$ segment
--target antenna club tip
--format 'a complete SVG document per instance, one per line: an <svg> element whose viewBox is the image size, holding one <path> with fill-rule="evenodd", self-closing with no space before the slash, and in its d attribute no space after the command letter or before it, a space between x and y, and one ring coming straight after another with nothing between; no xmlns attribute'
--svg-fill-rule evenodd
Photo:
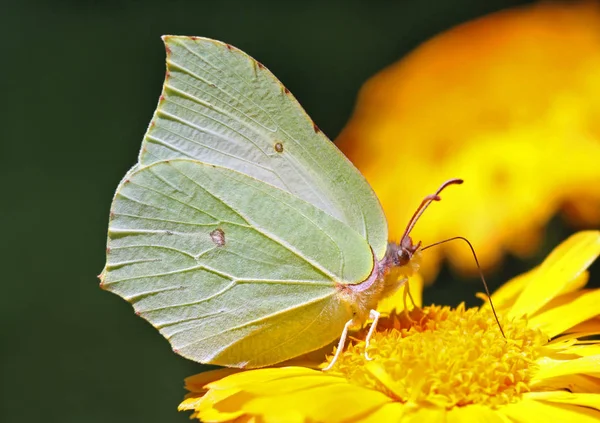
<svg viewBox="0 0 600 423"><path fill-rule="evenodd" d="M446 186L454 184L463 184L464 180L461 178L453 178L448 180L442 185Z"/></svg>
<svg viewBox="0 0 600 423"><path fill-rule="evenodd" d="M451 185L460 184L461 184L465 181L462 179L458 178L454 178L446 181L440 186L434 195L438 195L439 194L446 188Z"/></svg>

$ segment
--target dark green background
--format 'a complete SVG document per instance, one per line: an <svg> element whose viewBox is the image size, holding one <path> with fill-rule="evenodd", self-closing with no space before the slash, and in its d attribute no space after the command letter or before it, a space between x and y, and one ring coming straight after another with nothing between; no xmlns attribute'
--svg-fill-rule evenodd
<svg viewBox="0 0 600 423"><path fill-rule="evenodd" d="M4 2L0 16L2 39L1 159L2 208L0 319L2 330L0 349L0 422L184 422L188 416L175 410L183 395L183 378L203 370L201 366L174 355L166 341L142 319L136 318L127 302L99 289L96 277L103 267L108 212L112 194L124 172L134 164L140 143L157 101L164 75L164 50L159 37L163 34L200 35L222 40L241 48L269 67L297 97L324 132L334 139L349 117L359 87L372 74L403 55L424 40L453 25L520 2L501 0L298 1L131 1L72 1ZM446 270L439 285L427 292L428 299L451 305L465 299L474 305L473 294L481 286L454 281ZM541 256L570 232L558 220L554 221ZM510 259L502 274L492 279L494 285L530 266Z"/></svg>

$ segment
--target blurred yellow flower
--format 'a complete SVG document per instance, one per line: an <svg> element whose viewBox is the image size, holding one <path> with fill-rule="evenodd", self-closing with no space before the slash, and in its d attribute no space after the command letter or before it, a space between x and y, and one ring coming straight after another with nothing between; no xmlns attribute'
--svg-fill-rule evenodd
<svg viewBox="0 0 600 423"><path fill-rule="evenodd" d="M488 306L472 309L431 306L405 313L391 313L381 322L369 348L372 361L365 361L364 344L360 335L343 352L331 371L325 372L297 366L244 371L225 369L200 374L186 379L186 387L190 392L180 406L180 410L193 410L193 417L206 422L397 422L524 422L555 421L600 422L600 340L583 340L590 335L600 333L599 309L600 289L582 290L588 276L586 269L600 253L600 231L577 233L555 249L539 267L508 282L493 297L507 339L503 338Z"/></svg>
<svg viewBox="0 0 600 423"><path fill-rule="evenodd" d="M336 142L367 178L380 198L388 219L392 238L400 236L414 208L424 195L448 178L459 177L465 180L464 186L445 195L443 203L427 212L413 232L413 238L428 243L459 235L467 237L474 245L484 268L498 264L505 250L523 256L531 253L537 248L543 227L559 209L567 211L570 219L584 226L596 227L600 220L600 2L572 3L543 3L498 13L461 25L428 41L402 60L385 69L366 82L360 93L354 114ZM426 279L432 279L440 256L446 254L460 271L474 271L475 265L469 251L457 242L428 251L428 266L423 269Z"/></svg>

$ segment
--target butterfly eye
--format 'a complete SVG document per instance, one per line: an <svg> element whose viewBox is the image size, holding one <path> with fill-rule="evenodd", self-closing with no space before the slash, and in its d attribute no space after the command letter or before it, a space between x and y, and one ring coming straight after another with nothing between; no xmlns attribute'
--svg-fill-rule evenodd
<svg viewBox="0 0 600 423"><path fill-rule="evenodd" d="M407 264L411 260L412 256L412 252L407 249L403 248L402 248L398 250L398 256L397 258L398 262L398 266L403 266Z"/></svg>

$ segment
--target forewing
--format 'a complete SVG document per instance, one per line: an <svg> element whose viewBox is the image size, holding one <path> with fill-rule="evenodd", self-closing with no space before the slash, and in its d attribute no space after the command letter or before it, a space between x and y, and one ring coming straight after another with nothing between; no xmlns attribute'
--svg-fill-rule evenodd
<svg viewBox="0 0 600 423"><path fill-rule="evenodd" d="M384 256L387 240L387 224L378 200L369 185L359 172L313 123L293 96L265 67L241 51L229 45L205 38L164 36L167 53L167 72L162 94L156 112L145 136L139 160L142 165L175 158L190 158L236 170L256 179L270 183L310 203L347 224L367 239L379 260Z"/></svg>
<svg viewBox="0 0 600 423"><path fill-rule="evenodd" d="M366 279L372 270L373 256L367 241L348 226L314 206L289 193L236 171L191 160L173 160L153 164L130 173L120 186L113 202L109 227L108 256L101 286L130 301L137 312L158 328L180 354L199 362L241 367L254 367L272 364L324 346L340 335L343 325L352 316L336 295L335 283L355 283Z"/></svg>

